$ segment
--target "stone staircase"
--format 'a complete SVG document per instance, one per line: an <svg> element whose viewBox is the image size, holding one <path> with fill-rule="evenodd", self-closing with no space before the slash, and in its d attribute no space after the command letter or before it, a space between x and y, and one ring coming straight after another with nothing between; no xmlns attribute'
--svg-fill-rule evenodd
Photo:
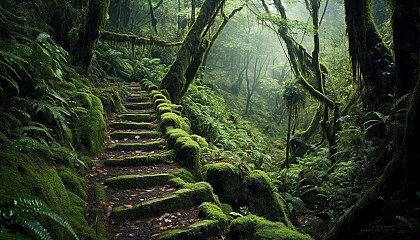
<svg viewBox="0 0 420 240"><path fill-rule="evenodd" d="M210 185L204 182L196 182L197 177L189 171L179 166L185 165L174 161L183 157L173 149L169 149L168 143L159 128L159 116L155 109L155 99L151 98L150 90L145 92L139 82L127 82L129 95L124 104L126 111L116 115L114 120L108 121L108 134L103 150L96 159L98 164L92 168L89 174L91 181L102 187L95 189L96 203L102 210L106 228L111 239L219 239L223 232L227 227L228 219L217 205L220 205ZM105 195L105 199L100 200L99 195Z"/></svg>

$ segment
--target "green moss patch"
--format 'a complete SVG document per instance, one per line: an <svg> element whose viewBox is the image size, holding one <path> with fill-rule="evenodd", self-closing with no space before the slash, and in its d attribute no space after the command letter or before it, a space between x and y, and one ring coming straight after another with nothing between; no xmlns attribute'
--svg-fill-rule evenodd
<svg viewBox="0 0 420 240"><path fill-rule="evenodd" d="M172 159L174 155L174 150L170 150L165 152L157 154L153 154L141 156L136 156L123 158L113 159L107 159L104 161L104 165L109 166L149 166L159 164L170 164Z"/></svg>
<svg viewBox="0 0 420 240"><path fill-rule="evenodd" d="M162 134L160 132L156 131L149 131L133 132L118 131L110 133L110 137L113 139L119 140L127 138L128 139L129 139L156 138L161 137Z"/></svg>
<svg viewBox="0 0 420 240"><path fill-rule="evenodd" d="M155 174L153 175L124 175L116 177L109 178L105 180L105 184L109 187L119 189L124 189L145 188L155 186L167 185L169 182L170 175L168 174Z"/></svg>
<svg viewBox="0 0 420 240"><path fill-rule="evenodd" d="M77 120L71 123L71 125L74 131L73 138L74 138L73 142L76 148L80 149L84 153L91 156L96 155L101 150L102 144L105 138L105 132L106 124L103 116L104 114L103 106L99 98L91 94L83 92L76 92L71 97L75 105L79 107L77 112L78 116Z"/></svg>
<svg viewBox="0 0 420 240"><path fill-rule="evenodd" d="M242 195L243 199L247 202L250 212L259 216L262 216L272 221L279 221L284 223L288 226L293 226L288 219L284 210L284 205L278 193L274 190L275 188L272 182L266 174L265 172L259 170L255 170L245 177L243 181L242 188Z"/></svg>
<svg viewBox="0 0 420 240"><path fill-rule="evenodd" d="M29 156L25 154L14 151L4 150L0 152L0 190L11 196L33 195L39 198L45 202L53 211L63 217L73 227L80 239L91 239L95 238L95 232L88 224L84 216L86 205L84 201L74 193L68 191L55 170L45 164L45 162L33 153ZM36 219L47 228L53 239L72 239L71 235L58 224L54 222L44 219Z"/></svg>
<svg viewBox="0 0 420 240"><path fill-rule="evenodd" d="M112 151L135 151L139 150L144 151L149 151L159 149L161 149L166 145L166 141L162 141L158 140L160 141L154 141L143 143L118 143L110 146L105 150Z"/></svg>
<svg viewBox="0 0 420 240"><path fill-rule="evenodd" d="M155 120L156 120L156 115L152 114L121 114L117 116L117 119L122 120L138 122L151 122Z"/></svg>
<svg viewBox="0 0 420 240"><path fill-rule="evenodd" d="M239 173L239 169L235 166L231 164L222 162L220 163L211 164L206 166L206 181L210 183L214 190L215 194L217 194L221 202L224 202L229 204L235 208L239 208L239 198L243 189L241 179Z"/></svg>
<svg viewBox="0 0 420 240"><path fill-rule="evenodd" d="M129 129L134 130L153 130L157 127L154 124L150 123L139 123L121 122L113 122L109 124L109 126L110 128L118 130L127 130Z"/></svg>
<svg viewBox="0 0 420 240"><path fill-rule="evenodd" d="M241 217L233 220L230 226L230 231L228 237L233 240L274 240L272 239L281 240L311 240L312 238L305 234L296 231L286 226L282 223L278 222L272 222L260 217L252 215Z"/></svg>
<svg viewBox="0 0 420 240"><path fill-rule="evenodd" d="M75 194L82 199L86 201L87 199L87 195L86 193L87 189L87 185L85 181L85 179L80 176L75 172L68 168L63 167L59 167L58 169L59 171L59 175L61 179L67 190Z"/></svg>
<svg viewBox="0 0 420 240"><path fill-rule="evenodd" d="M191 131L190 128L188 121L186 118L183 118L176 114L171 112L161 114L159 126L160 131L165 132L168 127L177 128L183 129L184 131L189 132Z"/></svg>

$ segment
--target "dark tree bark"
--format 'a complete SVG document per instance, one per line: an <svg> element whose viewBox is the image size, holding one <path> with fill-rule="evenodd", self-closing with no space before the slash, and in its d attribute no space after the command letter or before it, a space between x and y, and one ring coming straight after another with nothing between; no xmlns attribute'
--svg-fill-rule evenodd
<svg viewBox="0 0 420 240"><path fill-rule="evenodd" d="M85 22L84 22L79 30L78 38L75 44L70 51L71 55L72 64L82 67L86 72L91 62L92 56L92 49L96 41L98 40L101 28L103 27L106 21L107 12L109 7L110 1L108 0L88 0L88 8Z"/></svg>
<svg viewBox="0 0 420 240"><path fill-rule="evenodd" d="M196 20L184 40L180 49L177 54L177 56L169 71L163 79L160 87L167 90L171 98L174 103L179 103L190 83L186 78L187 70L189 75L194 75L198 69L198 67L190 67L191 63L195 61L195 63L201 63L205 50L208 46L208 40L203 36L205 32L209 27L220 6L224 3L224 0L206 0L203 4Z"/></svg>
<svg viewBox="0 0 420 240"><path fill-rule="evenodd" d="M149 9L150 13L152 26L156 34L157 32L158 34L157 27L157 20L154 15L154 8L153 8L151 0L148 0Z"/></svg>

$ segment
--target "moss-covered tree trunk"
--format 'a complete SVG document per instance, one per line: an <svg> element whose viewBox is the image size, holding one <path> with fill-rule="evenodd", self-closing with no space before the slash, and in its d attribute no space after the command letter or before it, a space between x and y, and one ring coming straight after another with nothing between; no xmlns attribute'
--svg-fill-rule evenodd
<svg viewBox="0 0 420 240"><path fill-rule="evenodd" d="M171 98L174 103L179 103L182 97L192 80L190 77L187 83L186 74L195 75L198 68L195 67L189 68L192 62L201 64L204 53L209 41L204 38L203 34L213 19L220 5L224 3L224 0L206 0L203 4L196 20L187 34L180 49L177 54L176 58L169 71L163 79L160 87L167 90Z"/></svg>
<svg viewBox="0 0 420 240"><path fill-rule="evenodd" d="M349 51L351 58L353 70L353 75L356 81L358 81L365 92L363 98L364 103L371 108L375 108L383 103L392 101L389 95L394 95L394 61L390 52L387 46L383 41L377 29L372 17L371 8L371 4L372 0L345 0L345 11L347 27L347 31L349 42Z"/></svg>
<svg viewBox="0 0 420 240"><path fill-rule="evenodd" d="M92 49L95 43L99 37L100 30L104 25L106 21L108 8L109 8L110 0L89 0L88 3L87 12L85 20L82 25L78 30L78 34L77 40L70 50L72 63L71 64L82 67L86 72L90 64L92 57Z"/></svg>
<svg viewBox="0 0 420 240"><path fill-rule="evenodd" d="M408 112L406 116L405 127L402 144L397 152L386 168L383 174L378 180L374 187L367 191L365 195L340 218L333 229L326 235L325 240L342 239L354 239L355 234L368 226L370 222L379 216L392 210L383 211L388 208L387 201L394 195L400 192L401 203L406 201L409 206L414 204L418 209L418 196L416 195L420 190L420 174L418 174L420 167L420 149L418 146L418 137L420 134L420 78L418 69L420 65L419 52L420 11L420 7L415 0L409 1L395 1L393 15L394 40L398 44L405 40L415 40L416 43L408 48L401 47L395 47L395 56L404 56L409 48L411 57L409 65L406 58L396 57L396 69L406 69L402 72L397 70L397 78L400 79L400 87L409 91L411 85L415 80L416 86L412 95ZM417 33L414 37L413 32L407 31L402 31L408 23L411 29ZM405 15L401 15L402 11Z"/></svg>

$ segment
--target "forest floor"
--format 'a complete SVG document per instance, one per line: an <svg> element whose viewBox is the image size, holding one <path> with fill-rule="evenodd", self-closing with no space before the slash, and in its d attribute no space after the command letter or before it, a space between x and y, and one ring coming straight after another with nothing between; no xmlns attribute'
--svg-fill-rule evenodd
<svg viewBox="0 0 420 240"><path fill-rule="evenodd" d="M172 212L154 212L148 217L143 218L131 217L124 218L117 221L111 216L115 208L132 209L137 205L155 200L159 201L168 197L177 190L169 184L162 184L161 181L135 184L124 182L109 185L107 181L129 176L136 176L157 177L175 172L179 169L170 158L165 162L157 160L156 163L149 161L125 163L126 159L144 158L163 155L168 151L166 141L157 130L157 119L151 100L146 92L141 90L140 84L136 82L127 82L129 95L124 104L126 111L115 115L115 119L107 122L108 127L107 136L101 153L93 159L96 164L87 175L88 182L92 190L94 181L98 183L104 188L108 202L100 203L107 206L108 212L104 214L106 230L112 239L156 239L163 231L171 229L184 229L196 222L202 220L198 215L197 206L176 209ZM107 164L107 161L119 160L122 164ZM96 198L90 194L90 205L94 204ZM95 226L96 219L90 219L91 225ZM132 115L129 119L123 116L128 114ZM133 119L133 115L139 115L138 119ZM217 236L210 239L219 239ZM88 211L88 220L90 215ZM160 144L152 144L157 142Z"/></svg>

